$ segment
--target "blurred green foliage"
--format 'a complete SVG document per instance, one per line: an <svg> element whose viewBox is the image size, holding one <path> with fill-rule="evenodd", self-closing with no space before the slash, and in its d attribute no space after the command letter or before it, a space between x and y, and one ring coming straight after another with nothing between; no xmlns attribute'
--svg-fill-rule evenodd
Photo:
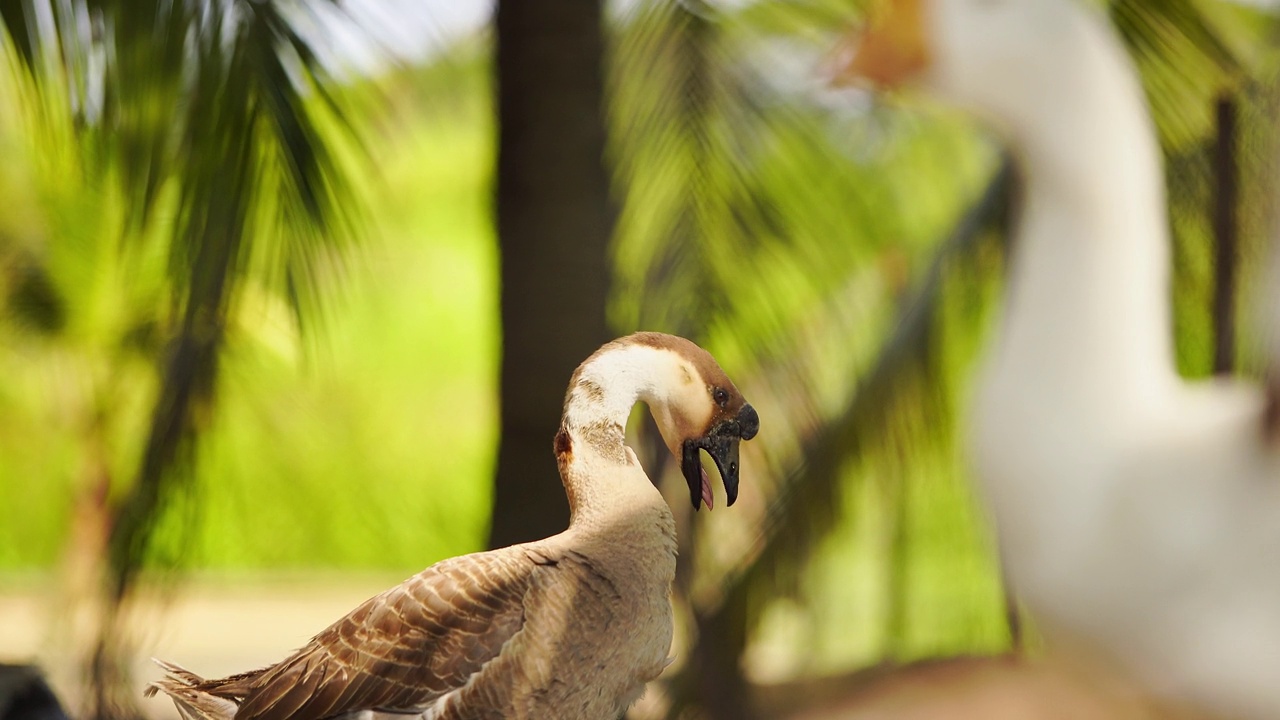
<svg viewBox="0 0 1280 720"><path fill-rule="evenodd" d="M407 569L481 547L487 520L496 407L496 258L486 199L492 162L491 129L482 63L477 60L383 79L386 86L350 89L402 98L361 123L368 159L353 159L353 181L368 199L369 233L355 259L324 268L328 307L303 339L294 315L275 294L251 285L235 310L221 370L222 392L196 464L198 509L177 504L161 522L161 535L183 544L183 566L227 568L320 566ZM91 453L102 452L117 486L133 471L156 387L143 357L116 351L113 338L130 334L121 315L146 301L133 298L163 281L162 268L126 263L119 258L120 199L73 167L77 149L68 127L0 118L0 145L8 150L0 180L0 260L0 297L10 301L0 326L0 569L50 568L60 560ZM22 252L69 255L36 264L41 282L57 283L50 295L73 307L56 336L41 331L17 303L34 294L21 271ZM110 434L99 449L86 441L86 423L104 422L110 415ZM0 79L0 92L31 91L11 72ZM190 511L203 515L195 537L180 539ZM447 101L421 107L429 88L448 89ZM148 342L145 328L136 329L137 342Z"/></svg>

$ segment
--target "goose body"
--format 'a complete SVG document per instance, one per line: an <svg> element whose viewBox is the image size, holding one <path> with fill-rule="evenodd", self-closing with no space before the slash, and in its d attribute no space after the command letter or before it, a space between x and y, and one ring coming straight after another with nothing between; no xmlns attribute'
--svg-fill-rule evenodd
<svg viewBox="0 0 1280 720"><path fill-rule="evenodd" d="M671 451L682 458L695 509L712 495L696 451L704 447L718 464L732 503L737 489L737 442L755 436L759 418L707 352L685 339L655 333L640 333L606 344L573 375L554 449L572 511L569 529L548 539L444 560L367 601L314 637L308 644L275 666L209 681L172 664L160 662L167 674L147 690L169 694L185 720L270 720L328 718L455 720L524 719L615 720L666 666L673 631L669 594L677 560L673 513L624 442L624 425L635 402L647 402Z"/></svg>
<svg viewBox="0 0 1280 720"><path fill-rule="evenodd" d="M925 89L982 115L1006 141L1022 174L1004 317L977 384L969 443L1014 589L1052 635L1103 653L1160 695L1233 718L1280 718L1280 455L1264 433L1267 400L1260 387L1236 381L1186 382L1175 371L1169 291L1170 243L1159 149L1137 76L1118 40L1101 14L1074 0L898 0L846 59L844 71L890 87L914 78Z"/></svg>

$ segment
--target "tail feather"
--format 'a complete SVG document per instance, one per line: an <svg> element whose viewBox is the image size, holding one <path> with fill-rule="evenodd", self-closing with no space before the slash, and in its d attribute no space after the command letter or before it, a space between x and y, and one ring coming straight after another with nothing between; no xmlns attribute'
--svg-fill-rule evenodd
<svg viewBox="0 0 1280 720"><path fill-rule="evenodd" d="M151 658L154 663L167 673L168 677L165 680L171 680L182 683L187 686L194 686L203 683L204 679L198 675L176 664L157 658Z"/></svg>
<svg viewBox="0 0 1280 720"><path fill-rule="evenodd" d="M205 682L203 678L175 664L153 658L154 662L166 672L166 676L147 686L143 696L152 697L161 691L171 698L183 720L232 720L238 706L233 700L213 695L200 689L199 686Z"/></svg>

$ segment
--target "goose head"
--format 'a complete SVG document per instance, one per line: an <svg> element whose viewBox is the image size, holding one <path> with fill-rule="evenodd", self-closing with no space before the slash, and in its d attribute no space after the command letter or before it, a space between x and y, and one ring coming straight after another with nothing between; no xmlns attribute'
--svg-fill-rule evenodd
<svg viewBox="0 0 1280 720"><path fill-rule="evenodd" d="M1084 0L884 0L865 27L859 28L842 40L830 60L830 71L836 84L868 83L880 90L912 87L983 117L1007 135L1018 136L1022 131L1041 128L1052 133L1059 117L1073 114L1083 95L1079 90L1093 81L1091 74L1099 60L1107 64L1116 50L1100 17L1084 5Z"/></svg>
<svg viewBox="0 0 1280 720"><path fill-rule="evenodd" d="M654 332L639 332L608 344L582 365L571 384L566 404L566 418L572 425L586 425L599 415L624 419L635 401L646 402L666 446L679 462L689 488L691 504L696 511L704 501L710 509L714 503L709 478L702 464L702 450L713 459L721 476L729 506L738 496L740 441L753 439L759 430L759 415L707 351L685 338ZM606 388L633 388L616 396L617 407Z"/></svg>
<svg viewBox="0 0 1280 720"><path fill-rule="evenodd" d="M630 337L635 343L655 348L666 355L663 371L665 377L645 399L666 445L680 462L682 473L689 488L692 506L696 511L704 501L711 510L713 501L709 478L702 464L701 451L705 451L715 463L724 484L728 506L737 500L739 481L739 441L752 439L759 430L759 415L707 351L687 339L659 333L638 333Z"/></svg>

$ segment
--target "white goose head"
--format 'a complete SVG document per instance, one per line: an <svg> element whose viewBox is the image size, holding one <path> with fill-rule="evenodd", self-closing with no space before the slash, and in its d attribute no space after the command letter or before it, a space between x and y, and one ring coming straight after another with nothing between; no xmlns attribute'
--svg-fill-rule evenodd
<svg viewBox="0 0 1280 720"><path fill-rule="evenodd" d="M1013 252L1001 341L993 347L1003 375L1060 391L1064 402L1090 395L1102 406L1131 404L1127 399L1165 392L1176 380L1168 293L1170 240L1160 151L1138 75L1119 38L1098 9L1085 0L884 0L884 11L842 44L832 67L838 81L866 80L880 88L912 86L982 117L1001 136L1018 168L1018 209L1011 228Z"/></svg>
<svg viewBox="0 0 1280 720"><path fill-rule="evenodd" d="M887 0L866 28L858 30L843 43L833 61L835 80L841 84L863 79L882 89L913 85L938 98L979 114L1016 140L1026 142L1025 132L1047 133L1058 139L1064 133L1078 134L1080 129L1063 130L1063 118L1077 118L1091 109L1079 105L1107 99L1095 92L1099 74L1116 75L1115 68L1125 63L1102 17L1081 0Z"/></svg>
<svg viewBox="0 0 1280 720"><path fill-rule="evenodd" d="M562 430L556 441L557 454L564 457L571 434L583 440L596 454L619 461L625 458L621 432L632 407L638 400L648 405L667 447L680 461L695 511L705 501L710 508L712 499L708 476L702 467L699 450L706 450L719 469L730 506L737 499L739 476L739 442L753 438L759 430L759 416L708 352L685 338L654 332L640 332L608 343L581 364L571 380L567 395Z"/></svg>

